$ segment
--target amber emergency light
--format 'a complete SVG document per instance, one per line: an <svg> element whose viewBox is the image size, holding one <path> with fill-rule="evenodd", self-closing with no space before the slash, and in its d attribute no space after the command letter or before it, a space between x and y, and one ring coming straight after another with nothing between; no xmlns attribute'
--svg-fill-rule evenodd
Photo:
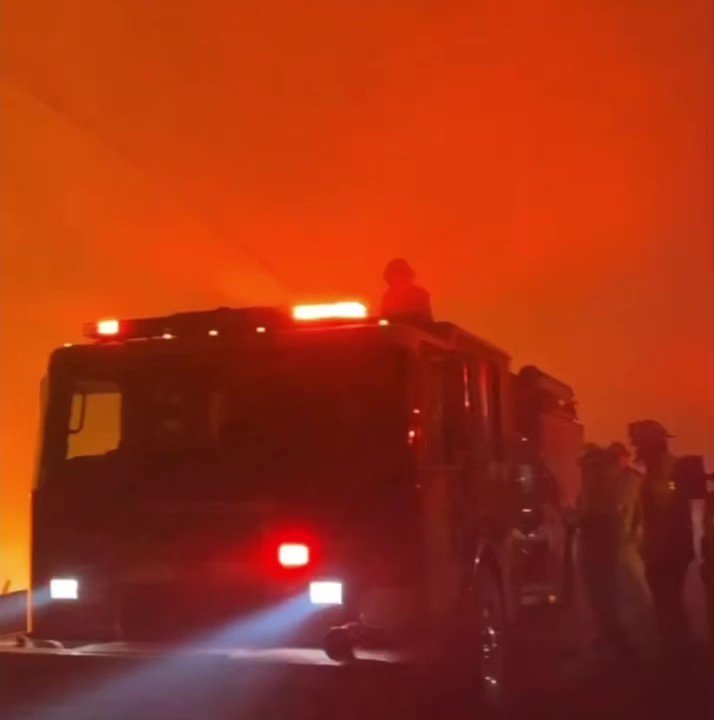
<svg viewBox="0 0 714 720"><path fill-rule="evenodd" d="M291 330L306 323L325 321L329 323L364 319L368 318L368 310L365 304L355 301L343 301L331 303L297 305L291 308L261 307L237 308L221 308L213 310L181 313L162 317L125 319L108 318L84 324L84 337L103 342L155 339L167 340L179 337L197 337L204 336L215 337L237 333L256 333L261 335L277 330Z"/></svg>
<svg viewBox="0 0 714 720"><path fill-rule="evenodd" d="M293 307L293 319L300 321L309 321L335 319L361 319L366 318L368 313L366 305L360 302L352 301L325 304L303 305L297 305Z"/></svg>

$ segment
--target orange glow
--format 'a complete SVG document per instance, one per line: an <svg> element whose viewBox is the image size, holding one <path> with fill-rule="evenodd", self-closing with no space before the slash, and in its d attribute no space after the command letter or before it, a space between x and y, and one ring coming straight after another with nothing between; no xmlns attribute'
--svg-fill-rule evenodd
<svg viewBox="0 0 714 720"><path fill-rule="evenodd" d="M103 336L113 336L119 334L120 324L118 320L114 319L107 319L97 322L96 329L98 335Z"/></svg>
<svg viewBox="0 0 714 720"><path fill-rule="evenodd" d="M368 314L367 307L363 303L351 301L326 304L304 305L298 305L293 308L293 315L294 319L302 321L308 321L330 319L355 319L366 318Z"/></svg>
<svg viewBox="0 0 714 720"><path fill-rule="evenodd" d="M38 387L52 350L66 341L79 343L84 319L160 317L183 311L224 307L291 306L306 299L362 298L375 310L383 290L382 269L391 257L406 256L432 296L436 317L460 324L511 353L515 366L533 363L574 386L589 440L605 443L624 437L627 422L647 416L661 420L677 437L672 449L678 454L706 453L709 471L714 470L714 184L712 176L712 0L651 0L647 2L439 3L335 2L202 3L21 0L3 4L0 158L0 587L24 588L29 578L30 496L40 410ZM480 409L476 368L472 406Z"/></svg>

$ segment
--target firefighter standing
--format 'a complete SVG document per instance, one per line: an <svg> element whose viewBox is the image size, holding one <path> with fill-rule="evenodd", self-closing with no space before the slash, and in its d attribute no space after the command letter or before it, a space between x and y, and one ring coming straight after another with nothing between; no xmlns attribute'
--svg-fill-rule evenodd
<svg viewBox="0 0 714 720"><path fill-rule="evenodd" d="M614 442L607 448L612 460L616 486L617 511L620 518L620 573L622 584L618 595L624 621L630 634L645 644L648 635L651 615L651 600L645 576L641 553L642 535L642 508L641 495L643 475L631 465L631 456L626 446L619 442Z"/></svg>
<svg viewBox="0 0 714 720"><path fill-rule="evenodd" d="M707 490L704 508L704 535L702 541L702 554L701 575L704 585L707 632L710 653L709 657L711 673L714 677L714 599L713 594L714 574L712 570L714 563L714 474L707 477Z"/></svg>
<svg viewBox="0 0 714 720"><path fill-rule="evenodd" d="M642 517L641 508L641 491L642 475L630 465L630 454L624 444L620 442L613 442L607 450L614 474L615 490L615 498L619 515L621 519L624 542L637 545L639 541Z"/></svg>
<svg viewBox="0 0 714 720"><path fill-rule="evenodd" d="M621 576L620 567L624 535L622 503L624 494L621 470L612 451L591 444L581 460L583 482L579 505L580 533L580 551L583 579L601 639L620 653L628 651L629 647L620 616L621 594L620 580Z"/></svg>
<svg viewBox="0 0 714 720"><path fill-rule="evenodd" d="M669 654L678 654L687 647L689 637L684 602L684 586L688 568L694 556L691 510L687 494L675 484L673 471L676 459L669 451L668 440L672 437L660 423L652 420L633 422L629 428L630 437L637 452L637 459L645 465L646 473L642 491L643 525L643 542L642 551L647 581L651 592L655 615L663 648Z"/></svg>
<svg viewBox="0 0 714 720"><path fill-rule="evenodd" d="M407 261L401 257L390 261L385 268L384 275L388 288L383 297L382 304L382 315L387 318L401 320L409 322L433 322L430 294L415 283L415 273Z"/></svg>

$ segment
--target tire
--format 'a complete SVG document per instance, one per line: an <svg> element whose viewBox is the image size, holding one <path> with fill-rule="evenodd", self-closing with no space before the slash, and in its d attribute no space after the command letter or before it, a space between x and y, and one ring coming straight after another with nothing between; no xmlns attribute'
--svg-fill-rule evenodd
<svg viewBox="0 0 714 720"><path fill-rule="evenodd" d="M499 576L490 564L485 564L477 571L470 599L475 613L477 647L475 660L476 678L476 694L478 702L484 707L495 712L502 709L506 695L507 645L506 613L502 587Z"/></svg>
<svg viewBox="0 0 714 720"><path fill-rule="evenodd" d="M562 586L561 602L564 607L568 608L572 608L575 590L574 542L574 529L569 522L565 527L565 533L563 566L562 573L563 573Z"/></svg>
<svg viewBox="0 0 714 720"><path fill-rule="evenodd" d="M507 624L503 592L499 576L492 564L486 562L478 568L471 586L465 594L460 610L456 633L449 644L448 659L444 658L444 669L448 674L449 691L459 717L485 717L501 714L507 697Z"/></svg>

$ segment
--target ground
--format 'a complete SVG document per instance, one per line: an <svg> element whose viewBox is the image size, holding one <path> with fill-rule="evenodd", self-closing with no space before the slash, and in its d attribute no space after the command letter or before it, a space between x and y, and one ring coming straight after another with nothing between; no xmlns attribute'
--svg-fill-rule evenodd
<svg viewBox="0 0 714 720"><path fill-rule="evenodd" d="M330 718L336 720L370 719L483 717L458 704L453 696L438 691L424 676L402 666L381 662L382 655L367 656L354 668L345 668L328 661L321 652L299 651L254 655L236 650L192 659L169 659L147 653L127 659L119 649L108 648L89 656L59 656L54 652L0 655L0 716L5 720L80 720L84 718L183 718L280 720ZM605 652L592 651L582 615L554 608L531 609L513 633L514 665L509 705L504 712L505 719L648 719L709 720L704 706L707 699L705 653L702 645L689 666L670 670L650 659L622 662Z"/></svg>
<svg viewBox="0 0 714 720"><path fill-rule="evenodd" d="M215 652L176 656L158 652L155 646L104 645L91 647L75 654L51 649L18 652L10 635L0 642L0 719L5 720L156 720L171 719L224 720L383 720L454 720L485 717L436 684L432 676L399 663L389 653L362 653L358 664L348 667L332 662L319 650L248 651L244 648L228 648ZM663 665L652 648L638 644L637 656L624 660L593 644L593 627L581 583L577 583L571 607L548 606L525 609L509 636L513 661L509 678L508 701L502 715L503 720L714 720L713 655L705 643L703 593L697 565L692 564L686 595L695 641L690 658L677 664Z"/></svg>

